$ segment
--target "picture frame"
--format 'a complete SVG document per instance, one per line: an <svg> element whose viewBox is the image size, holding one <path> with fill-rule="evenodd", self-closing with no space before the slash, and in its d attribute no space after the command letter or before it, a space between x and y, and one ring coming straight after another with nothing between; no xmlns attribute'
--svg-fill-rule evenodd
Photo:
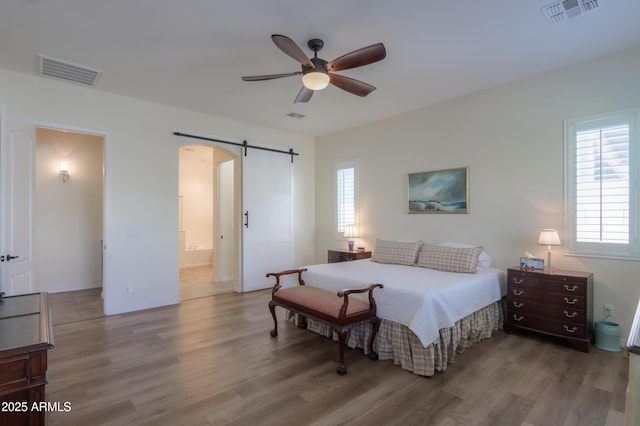
<svg viewBox="0 0 640 426"><path fill-rule="evenodd" d="M408 214L466 214L470 213L469 196L469 167L456 168L414 173L408 174Z"/></svg>
<svg viewBox="0 0 640 426"><path fill-rule="evenodd" d="M520 270L539 271L544 271L544 259L533 258L521 257L520 260Z"/></svg>

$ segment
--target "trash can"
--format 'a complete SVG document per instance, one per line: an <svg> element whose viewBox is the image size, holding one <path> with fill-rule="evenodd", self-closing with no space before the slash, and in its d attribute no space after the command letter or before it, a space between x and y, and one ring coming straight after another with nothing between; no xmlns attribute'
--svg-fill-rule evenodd
<svg viewBox="0 0 640 426"><path fill-rule="evenodd" d="M606 351L616 352L620 351L620 326L616 323L608 321L595 321L595 346Z"/></svg>

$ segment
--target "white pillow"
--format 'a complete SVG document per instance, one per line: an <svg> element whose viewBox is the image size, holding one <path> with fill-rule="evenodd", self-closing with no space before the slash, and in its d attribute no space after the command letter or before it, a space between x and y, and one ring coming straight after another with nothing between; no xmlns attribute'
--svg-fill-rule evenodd
<svg viewBox="0 0 640 426"><path fill-rule="evenodd" d="M479 256L478 261L478 267L485 268L489 268L492 264L494 260L484 249ZM476 246L466 244L449 242L439 243L438 245L447 247L458 248L472 248Z"/></svg>

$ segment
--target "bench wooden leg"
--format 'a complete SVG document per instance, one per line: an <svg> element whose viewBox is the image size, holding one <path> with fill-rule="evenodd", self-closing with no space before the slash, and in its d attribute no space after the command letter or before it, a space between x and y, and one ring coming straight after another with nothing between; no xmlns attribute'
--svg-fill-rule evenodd
<svg viewBox="0 0 640 426"><path fill-rule="evenodd" d="M338 335L339 355L339 364L336 371L339 375L343 375L347 373L347 368L344 361L344 354L346 346L347 337L350 330L350 326L346 326L336 330Z"/></svg>
<svg viewBox="0 0 640 426"><path fill-rule="evenodd" d="M277 328L277 320L275 310L276 304L272 301L270 302L269 303L269 307L274 323L274 329L270 332L270 336L273 337L277 337L278 333Z"/></svg>
<svg viewBox="0 0 640 426"><path fill-rule="evenodd" d="M380 326L380 320L379 318L375 318L371 321L372 327L372 331L369 340L369 352L368 357L373 360L378 360L379 356L378 355L374 350L374 341Z"/></svg>

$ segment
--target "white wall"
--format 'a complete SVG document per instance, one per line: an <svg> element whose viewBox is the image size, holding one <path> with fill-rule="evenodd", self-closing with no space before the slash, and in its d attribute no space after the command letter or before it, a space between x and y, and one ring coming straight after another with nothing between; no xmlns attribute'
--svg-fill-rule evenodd
<svg viewBox="0 0 640 426"><path fill-rule="evenodd" d="M103 137L39 128L36 132L36 157L33 223L34 245L34 284L38 291L56 292L101 287L102 283L102 247L103 203ZM68 162L70 178L64 184L58 175L60 164L63 160Z"/></svg>
<svg viewBox="0 0 640 426"><path fill-rule="evenodd" d="M482 245L496 258L495 266L502 268L516 265L525 250L546 257L546 247L537 245L539 230L544 227L563 229L563 120L570 118L640 105L640 49L634 49L572 67L483 91L365 126L321 138L316 143L316 245L318 262L326 262L326 249L346 245L333 237L333 169L336 162L360 159L360 244L372 249L376 239L423 239L430 242L451 241ZM640 292L638 277L640 262L562 256L561 249L554 249L552 258L555 266L562 269L592 271L595 277L594 319L602 319L602 305L607 302L616 306L613 321L620 323L623 333L627 332ZM470 166L470 215L407 215L407 173L416 172Z"/></svg>
<svg viewBox="0 0 640 426"><path fill-rule="evenodd" d="M314 147L312 138L107 93L97 90L35 76L0 70L0 102L12 110L33 120L106 133L106 206L105 303L107 315L178 303L178 148L193 141L172 136L172 127L214 135L220 138L246 140L254 144L274 145L293 149L301 154L296 158L295 175L295 264L307 264L314 260ZM128 285L134 286L134 293L127 294Z"/></svg>

